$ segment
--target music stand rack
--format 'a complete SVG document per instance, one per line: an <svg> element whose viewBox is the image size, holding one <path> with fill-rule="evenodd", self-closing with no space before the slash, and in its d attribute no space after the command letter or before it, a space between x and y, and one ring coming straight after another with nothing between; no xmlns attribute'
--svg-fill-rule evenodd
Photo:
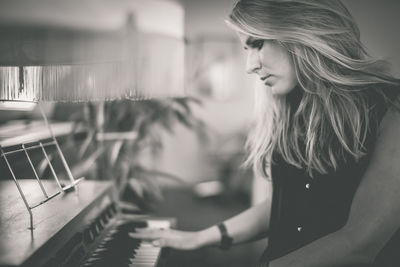
<svg viewBox="0 0 400 267"><path fill-rule="evenodd" d="M66 192L74 188L78 183L84 179L83 177L76 179L73 176L69 166L58 143L50 124L41 106L38 105L45 124L50 134L50 141L44 142L37 140L33 142L19 144L16 148L5 152L3 148L0 144L0 155L3 157L15 183L21 197L28 211L30 219L30 224L29 229L33 231L33 215L32 210L37 207L45 203L61 193ZM7 157L7 155L24 152L29 163L29 167L33 172L43 194L43 199L34 204L29 204L29 203L20 185L13 169ZM49 195L46 191L38 174L35 168L28 151L38 149L42 151L43 156L47 163L51 171L53 177L58 186L59 191ZM56 150L64 168L70 181L69 185L62 185L46 150L48 146L55 146Z"/></svg>

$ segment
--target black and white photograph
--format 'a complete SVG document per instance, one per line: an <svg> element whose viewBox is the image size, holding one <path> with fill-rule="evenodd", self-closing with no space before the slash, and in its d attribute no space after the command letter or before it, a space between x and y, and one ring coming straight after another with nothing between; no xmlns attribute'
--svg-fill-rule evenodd
<svg viewBox="0 0 400 267"><path fill-rule="evenodd" d="M400 267L400 0L0 0L0 267Z"/></svg>

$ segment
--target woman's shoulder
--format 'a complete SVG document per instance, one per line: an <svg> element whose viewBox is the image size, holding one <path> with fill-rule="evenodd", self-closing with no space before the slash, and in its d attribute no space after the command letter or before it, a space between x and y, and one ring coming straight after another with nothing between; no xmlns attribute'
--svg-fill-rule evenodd
<svg viewBox="0 0 400 267"><path fill-rule="evenodd" d="M394 99L393 104L389 106L388 107L384 115L383 116L379 126L378 132L380 135L388 131L395 131L399 133L398 137L400 134L400 96L396 96L396 99Z"/></svg>
<svg viewBox="0 0 400 267"><path fill-rule="evenodd" d="M398 137L400 136L400 109L398 104L393 104L388 107L381 120L378 127L376 136L374 154L385 155L392 158L395 157L400 159L400 141ZM397 96L396 102L400 104L400 96Z"/></svg>
<svg viewBox="0 0 400 267"><path fill-rule="evenodd" d="M398 116L399 116L400 108L400 83L397 85L390 85L382 88L381 90L383 98L382 103L384 107L384 113L382 117L382 119L389 120L395 120L397 115Z"/></svg>
<svg viewBox="0 0 400 267"><path fill-rule="evenodd" d="M372 115L371 119L378 123L374 125L378 125L381 124L382 120L390 110L392 111L400 111L400 85L391 85L385 84L387 85L376 85L370 89L372 90L367 90L368 105L370 108L370 115Z"/></svg>

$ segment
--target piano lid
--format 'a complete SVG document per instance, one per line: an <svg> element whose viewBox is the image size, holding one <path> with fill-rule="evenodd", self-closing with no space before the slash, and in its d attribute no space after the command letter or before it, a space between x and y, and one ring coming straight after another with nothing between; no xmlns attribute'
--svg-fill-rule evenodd
<svg viewBox="0 0 400 267"><path fill-rule="evenodd" d="M183 74L184 56L183 27L183 9L178 3L163 0L0 0L0 33L2 37L0 43L0 101L82 101L105 100L122 98L141 99L154 97L183 96Z"/></svg>

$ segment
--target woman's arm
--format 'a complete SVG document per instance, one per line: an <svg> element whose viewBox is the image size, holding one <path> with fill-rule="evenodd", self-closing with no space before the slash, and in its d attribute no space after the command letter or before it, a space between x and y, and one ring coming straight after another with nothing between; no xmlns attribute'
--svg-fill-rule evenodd
<svg viewBox="0 0 400 267"><path fill-rule="evenodd" d="M373 262L376 256L400 226L400 115L398 111L389 110L381 122L380 133L371 160L353 200L348 220L345 226L340 230L324 237L285 256L270 262L270 267L290 266L295 267L307 266L305 267L344 266L355 264L367 264Z"/></svg>
<svg viewBox="0 0 400 267"><path fill-rule="evenodd" d="M271 203L271 199L269 198L261 203L248 209L237 215L229 219L224 222L227 229L229 236L233 238L234 244L245 242L261 238L266 237L269 226L270 211ZM221 239L221 235L216 225L199 232L199 236L200 246L203 246L219 244Z"/></svg>
<svg viewBox="0 0 400 267"><path fill-rule="evenodd" d="M201 231L193 232L182 231L171 229L160 230L154 229L144 229L134 233L130 233L131 237L153 241L153 245L172 247L178 249L196 249L205 246L216 245L220 244L221 239L221 235L217 226L215 225ZM240 213L224 222L229 236L233 238L235 244L247 241L265 236L269 226L269 221L271 202L271 198L267 198L267 200Z"/></svg>

